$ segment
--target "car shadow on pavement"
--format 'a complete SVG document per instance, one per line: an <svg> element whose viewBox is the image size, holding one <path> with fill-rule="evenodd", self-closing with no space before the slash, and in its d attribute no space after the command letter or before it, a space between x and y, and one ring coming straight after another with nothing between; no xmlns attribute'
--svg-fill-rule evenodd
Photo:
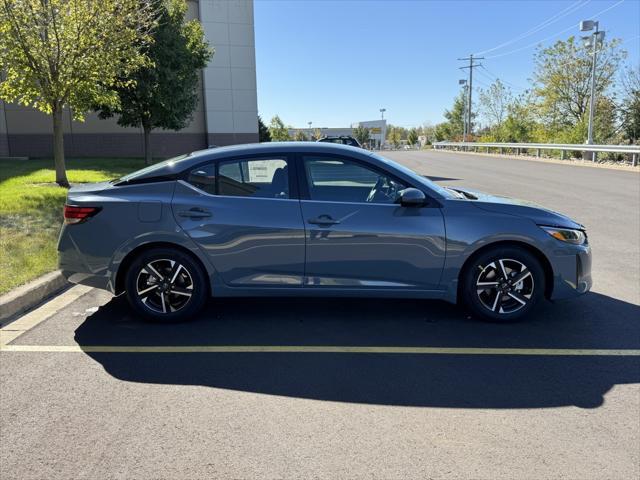
<svg viewBox="0 0 640 480"><path fill-rule="evenodd" d="M111 375L124 381L179 385L195 385L267 394L332 401L388 405L464 408L542 408L573 405L593 409L603 404L605 393L617 384L640 383L640 356L592 356L401 354L357 353L108 353L86 352ZM579 299L552 304L547 302L525 321L512 324L489 324L470 319L459 307L436 301L361 299L321 299L289 298L227 299L211 302L205 313L192 322L181 324L149 324L134 318L123 298L115 298L86 319L75 331L75 341L82 346L135 346L270 345L473 347L597 349L640 349L640 307L596 293L591 293Z"/></svg>

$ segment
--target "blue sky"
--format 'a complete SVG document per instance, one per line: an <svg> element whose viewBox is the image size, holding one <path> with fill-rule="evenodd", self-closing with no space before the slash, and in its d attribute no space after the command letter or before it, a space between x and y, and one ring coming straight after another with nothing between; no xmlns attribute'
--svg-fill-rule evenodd
<svg viewBox="0 0 640 480"><path fill-rule="evenodd" d="M385 116L391 123L408 127L441 121L444 109L449 107L459 88L457 79L466 77L457 58L503 46L485 53L483 62L487 70L474 70L474 86L489 85L495 76L509 83L515 93L528 86L533 64L534 44L548 45L559 39L579 34L578 21L585 19L597 19L609 38L621 38L629 55L627 62L640 63L640 0L507 1L403 1L255 0L255 26L259 113L266 122L277 113L285 123L303 128L311 120L314 127L347 126L356 121L379 118L379 108L387 108Z"/></svg>

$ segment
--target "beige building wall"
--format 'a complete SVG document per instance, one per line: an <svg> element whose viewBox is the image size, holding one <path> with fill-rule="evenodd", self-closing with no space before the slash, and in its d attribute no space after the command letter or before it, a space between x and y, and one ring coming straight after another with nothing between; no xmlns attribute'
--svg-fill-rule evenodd
<svg viewBox="0 0 640 480"><path fill-rule="evenodd" d="M215 47L216 51L213 59L204 70L204 103L208 143L220 145L258 141L255 49L253 4L252 0L200 0L199 5L200 9L199 16L206 36Z"/></svg>
<svg viewBox="0 0 640 480"><path fill-rule="evenodd" d="M203 72L198 105L188 126L178 132L156 129L152 135L152 148L154 156L164 157L204 148L211 144L222 145L257 141L257 100L255 74L255 57L253 23L253 0L188 0L188 18L200 18L208 41L217 50L212 60ZM118 126L116 118L102 120L94 113L88 113L83 122L73 121L69 111L64 114L65 138L65 151L67 155L83 157L114 156L143 156L143 138L141 129ZM0 102L0 156L27 156L36 157L52 155L52 122L50 117L36 110L18 105Z"/></svg>

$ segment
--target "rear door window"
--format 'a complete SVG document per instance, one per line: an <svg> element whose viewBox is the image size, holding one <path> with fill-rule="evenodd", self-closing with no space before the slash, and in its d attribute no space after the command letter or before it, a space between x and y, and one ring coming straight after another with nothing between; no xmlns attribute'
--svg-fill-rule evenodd
<svg viewBox="0 0 640 480"><path fill-rule="evenodd" d="M216 162L197 168L189 173L187 181L194 186L212 195L284 199L290 198L289 167L287 158L282 157L270 158L242 159Z"/></svg>

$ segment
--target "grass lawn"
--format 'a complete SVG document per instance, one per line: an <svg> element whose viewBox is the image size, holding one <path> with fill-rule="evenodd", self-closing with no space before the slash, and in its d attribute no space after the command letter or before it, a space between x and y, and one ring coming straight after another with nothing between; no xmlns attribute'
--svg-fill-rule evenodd
<svg viewBox="0 0 640 480"><path fill-rule="evenodd" d="M0 273L0 295L41 275L57 269L57 258L56 243L62 220L62 208L68 191L54 184L55 176L52 159L30 159L28 160L0 160ZM67 175L71 184L103 181L113 179L143 167L144 163L142 159L67 159Z"/></svg>

